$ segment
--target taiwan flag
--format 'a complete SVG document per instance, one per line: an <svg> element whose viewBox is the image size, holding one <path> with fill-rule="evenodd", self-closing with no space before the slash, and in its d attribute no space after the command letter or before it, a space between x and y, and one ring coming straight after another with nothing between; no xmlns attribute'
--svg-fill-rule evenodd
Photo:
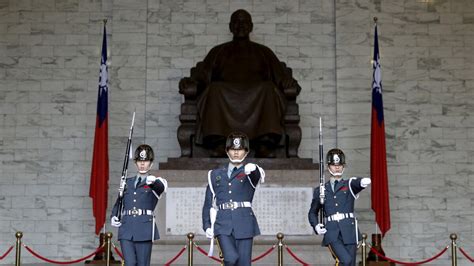
<svg viewBox="0 0 474 266"><path fill-rule="evenodd" d="M95 134L91 172L90 191L89 195L92 199L93 213L95 220L95 233L98 234L105 223L106 212L107 208L108 191L109 169L108 144L108 71L106 62L107 60L107 49L106 28L104 24L101 60L98 90L97 112L96 119Z"/></svg>
<svg viewBox="0 0 474 266"><path fill-rule="evenodd" d="M388 181L386 157L385 131L384 122L383 102L382 97L382 88L380 60L377 30L377 25L375 25L374 49L373 62L372 100L371 139L371 170L370 168L372 181L371 190L371 200L372 208L375 213L375 219L380 229L383 237L391 227L390 216Z"/></svg>

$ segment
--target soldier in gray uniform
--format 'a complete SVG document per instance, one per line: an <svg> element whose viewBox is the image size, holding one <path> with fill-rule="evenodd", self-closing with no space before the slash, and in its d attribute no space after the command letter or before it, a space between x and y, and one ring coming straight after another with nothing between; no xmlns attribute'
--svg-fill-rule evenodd
<svg viewBox="0 0 474 266"><path fill-rule="evenodd" d="M264 182L265 173L262 168L253 163L245 163L243 162L249 151L249 142L248 138L245 134L238 132L230 134L226 141L226 151L229 158L230 162L222 167L209 171L208 176L208 185L206 191L202 214L203 229L206 233L207 237L212 239L216 237L220 246L224 259L225 266L246 266L251 264L253 237L260 234L258 223L252 208L252 202L256 188L259 182Z"/></svg>
<svg viewBox="0 0 474 266"><path fill-rule="evenodd" d="M358 193L368 186L371 182L370 178L352 177L348 179L342 179L345 163L345 156L341 149L331 149L327 154L327 158L328 170L331 175L329 180L325 185L325 196L324 207L320 203L320 189L319 187L314 190L313 198L308 215L310 225L313 227L316 234L324 235L322 246L328 246L332 254L336 257L336 261L345 266L356 266L356 254L358 241L361 237L354 212L354 206L355 200L359 197ZM319 223L318 218L319 211L323 211L325 219L325 225Z"/></svg>
<svg viewBox="0 0 474 266"><path fill-rule="evenodd" d="M160 177L155 177L149 173L153 164L154 154L152 149L149 145L143 144L135 149L134 160L138 172L135 176L127 178L123 198L123 205L122 218L120 222L117 216L111 216L111 225L118 228L118 237L124 257L126 266L150 266L152 246L152 241L159 239L159 234L155 222L155 216L154 211L162 193L167 191L167 181ZM116 215L118 206L118 199L114 206L112 213Z"/></svg>

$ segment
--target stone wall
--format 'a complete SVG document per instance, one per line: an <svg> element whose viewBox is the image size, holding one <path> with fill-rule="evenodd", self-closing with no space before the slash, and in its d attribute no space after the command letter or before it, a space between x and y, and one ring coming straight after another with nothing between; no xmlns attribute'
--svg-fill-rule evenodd
<svg viewBox="0 0 474 266"><path fill-rule="evenodd" d="M473 251L473 196L472 191L474 187L472 157L474 150L472 104L474 93L472 48L474 39L474 3L470 1L356 1L339 1L336 9L337 107L337 144L348 152L349 160L349 173L357 175L368 175L370 164L370 125L371 101L370 97L371 65L374 28L373 17L378 17L378 29L383 81L388 170L390 189L392 228L387 234L384 244L386 253L397 258L429 258L448 244L450 233L458 233L460 245ZM366 232L375 232L374 225L364 225ZM368 211L363 215L368 220L374 220L372 212ZM440 265L447 265L451 262L446 261Z"/></svg>
<svg viewBox="0 0 474 266"><path fill-rule="evenodd" d="M181 96L178 92L178 82L214 45L232 39L227 26L231 13L238 8L246 8L253 15L254 29L251 38L272 48L280 59L288 64L302 88L299 100L303 137L299 156L317 161L318 117L323 117L326 150L337 145L347 152L349 163L346 174L365 176L369 174L373 17L378 16L387 141L387 153L392 215L392 227L383 243L389 255L401 259L430 257L447 244L450 232L458 233L463 247L473 251L474 214L472 208L474 136L472 110L473 84L474 3L469 0L346 0L288 1L250 0L246 1L206 0L195 1L171 0L26 0L16 1L0 0L0 173L0 253L13 243L15 230L24 231L24 242L50 258L76 258L89 252L97 245L88 191L94 129L103 19L107 18L109 61L109 118L110 174L109 206L115 197L132 111L137 111L134 143L147 142L158 150L159 162L180 155L176 134ZM362 230L370 234L374 231L369 190L358 202ZM3 263L11 264L13 256L9 256ZM26 261L34 259L24 253Z"/></svg>
<svg viewBox="0 0 474 266"><path fill-rule="evenodd" d="M14 232L24 231L23 242L49 258L79 257L96 247L90 200L88 196L92 142L94 131L103 19L112 16L112 1L59 1L51 0L37 1L27 0L23 1L0 1L0 161L0 250L5 251L15 241ZM119 144L111 137L112 159L120 156L113 152ZM15 256L11 255L0 262L12 265ZM31 260L31 256L24 251L24 262Z"/></svg>

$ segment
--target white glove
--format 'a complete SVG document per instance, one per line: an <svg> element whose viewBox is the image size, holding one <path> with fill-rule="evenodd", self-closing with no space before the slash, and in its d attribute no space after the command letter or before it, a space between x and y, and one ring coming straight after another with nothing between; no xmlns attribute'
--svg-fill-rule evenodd
<svg viewBox="0 0 474 266"><path fill-rule="evenodd" d="M256 165L253 163L249 163L245 165L244 170L245 174L248 175L252 172L256 170Z"/></svg>
<svg viewBox="0 0 474 266"><path fill-rule="evenodd" d="M211 224L215 223L217 215L217 210L215 208L211 207L210 210L210 216Z"/></svg>
<svg viewBox="0 0 474 266"><path fill-rule="evenodd" d="M150 175L146 177L146 184L149 185L155 182L157 178L158 177L152 176L154 175Z"/></svg>
<svg viewBox="0 0 474 266"><path fill-rule="evenodd" d="M119 191L123 192L125 188L126 185L125 178L122 177L120 183L119 187Z"/></svg>
<svg viewBox="0 0 474 266"><path fill-rule="evenodd" d="M367 178L362 178L360 183L361 185L361 187L365 188L369 185L371 184L371 179L366 177Z"/></svg>
<svg viewBox="0 0 474 266"><path fill-rule="evenodd" d="M117 216L113 216L111 219L111 226L115 227L119 227L121 226L121 222L119 220Z"/></svg>
<svg viewBox="0 0 474 266"><path fill-rule="evenodd" d="M325 189L326 191L324 184L323 186L319 186L319 189L320 195L325 195Z"/></svg>
<svg viewBox="0 0 474 266"><path fill-rule="evenodd" d="M325 229L324 226L321 224L317 224L314 228L318 235L324 235L327 231L326 227Z"/></svg>
<svg viewBox="0 0 474 266"><path fill-rule="evenodd" d="M212 228L207 228L205 234L206 232L206 237L210 239L212 239L214 236L214 234L212 230L210 229Z"/></svg>

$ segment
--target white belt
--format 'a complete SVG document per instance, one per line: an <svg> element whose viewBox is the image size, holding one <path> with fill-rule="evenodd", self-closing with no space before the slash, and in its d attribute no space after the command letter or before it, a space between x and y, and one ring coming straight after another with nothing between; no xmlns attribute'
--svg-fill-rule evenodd
<svg viewBox="0 0 474 266"><path fill-rule="evenodd" d="M231 210L236 209L242 207L252 207L252 206L251 202L247 202L248 201L244 202L228 202L221 204L218 205L218 209L220 210L231 209Z"/></svg>
<svg viewBox="0 0 474 266"><path fill-rule="evenodd" d="M353 218L355 217L353 213L337 213L326 217L327 221L335 221L339 222L341 220L348 218Z"/></svg>
<svg viewBox="0 0 474 266"><path fill-rule="evenodd" d="M131 210L125 210L123 213L123 215L134 215L132 216L141 215L153 215L153 211L152 210L138 209L133 209Z"/></svg>

